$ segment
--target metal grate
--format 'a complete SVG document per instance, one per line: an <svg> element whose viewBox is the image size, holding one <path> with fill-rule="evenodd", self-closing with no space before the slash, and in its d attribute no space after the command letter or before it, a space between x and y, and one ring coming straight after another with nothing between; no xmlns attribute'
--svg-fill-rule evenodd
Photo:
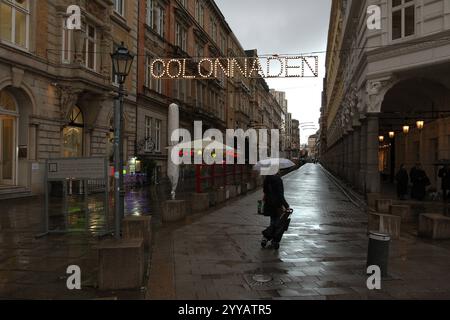
<svg viewBox="0 0 450 320"><path fill-rule="evenodd" d="M259 273L259 274L250 275L246 275L244 276L245 280L247 283L251 288L262 288L262 287L266 288L277 287L285 285L285 282L275 276L268 274Z"/></svg>

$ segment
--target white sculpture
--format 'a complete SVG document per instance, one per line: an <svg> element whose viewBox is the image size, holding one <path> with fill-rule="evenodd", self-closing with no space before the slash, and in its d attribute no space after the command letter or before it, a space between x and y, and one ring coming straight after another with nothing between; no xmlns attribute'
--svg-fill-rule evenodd
<svg viewBox="0 0 450 320"><path fill-rule="evenodd" d="M175 104L171 104L169 108L168 125L168 135L169 153L168 159L167 174L172 186L171 191L171 199L174 200L176 199L176 190L178 185L179 177L179 165L173 162L171 157L172 151L175 145L179 144L179 139L175 140L176 134L174 138L172 135L173 133L178 131L179 127L179 107Z"/></svg>
<svg viewBox="0 0 450 320"><path fill-rule="evenodd" d="M385 95L390 86L394 81L394 77L389 77L382 79L378 80L374 80L368 81L366 85L367 101L367 112L372 113L376 113L380 112L382 103Z"/></svg>

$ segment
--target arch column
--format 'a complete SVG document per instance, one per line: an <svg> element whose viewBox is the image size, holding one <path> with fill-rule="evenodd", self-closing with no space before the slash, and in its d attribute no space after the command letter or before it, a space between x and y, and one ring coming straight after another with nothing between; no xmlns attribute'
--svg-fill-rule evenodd
<svg viewBox="0 0 450 320"><path fill-rule="evenodd" d="M378 138L379 132L379 119L378 114L370 113L367 116L367 162L366 183L367 193L379 193L381 189L380 183L379 164L378 154L379 150L379 142Z"/></svg>
<svg viewBox="0 0 450 320"><path fill-rule="evenodd" d="M341 175L343 179L347 180L347 168L348 154L347 133L344 133L343 137L342 138L342 151L341 166L342 172L341 170Z"/></svg>
<svg viewBox="0 0 450 320"><path fill-rule="evenodd" d="M354 169L353 156L354 148L353 141L353 137L354 133L353 130L350 130L347 137L347 143L348 147L347 148L347 172L346 170L347 181L352 184L354 183L353 178L353 174L352 174Z"/></svg>
<svg viewBox="0 0 450 320"><path fill-rule="evenodd" d="M358 188L359 187L360 167L360 154L361 150L360 143L360 135L361 133L360 126L356 126L355 128L354 126L353 139L353 160L352 175L353 185Z"/></svg>
<svg viewBox="0 0 450 320"><path fill-rule="evenodd" d="M360 165L359 174L359 188L365 195L366 191L366 182L367 160L367 123L366 119L362 119L361 121L360 136L360 146L359 161Z"/></svg>

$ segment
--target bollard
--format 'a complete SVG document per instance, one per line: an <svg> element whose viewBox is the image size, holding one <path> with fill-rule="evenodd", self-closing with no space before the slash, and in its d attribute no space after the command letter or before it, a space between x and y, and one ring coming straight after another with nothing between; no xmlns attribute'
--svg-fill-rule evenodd
<svg viewBox="0 0 450 320"><path fill-rule="evenodd" d="M367 267L374 265L379 266L381 273L381 277L386 277L388 274L389 247L390 239L391 241L390 235L381 233L371 232L369 234L369 241L367 261Z"/></svg>

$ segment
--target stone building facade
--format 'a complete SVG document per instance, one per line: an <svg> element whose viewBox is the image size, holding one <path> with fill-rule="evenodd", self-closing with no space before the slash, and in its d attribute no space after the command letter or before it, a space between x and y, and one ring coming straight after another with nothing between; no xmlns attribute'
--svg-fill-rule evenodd
<svg viewBox="0 0 450 320"><path fill-rule="evenodd" d="M110 57L114 44L124 42L132 52L137 52L137 6L135 1L126 1L120 8L105 0L82 0L77 2L82 11L82 30L68 30L65 23L67 19L66 10L74 2L67 0L36 0L14 1L1 0L0 5L0 79L1 159L2 167L0 178L1 189L10 189L14 192L42 192L45 159L63 157L104 156L111 152L111 122L115 88ZM124 151L125 157L134 153L136 96L136 64L125 86L128 92L125 105L125 118Z"/></svg>
<svg viewBox="0 0 450 320"><path fill-rule="evenodd" d="M384 182L390 182L402 162L409 170L416 162L421 162L434 187L440 188L437 176L438 164L450 158L450 75L448 69L450 62L450 2L445 0L438 1L418 0L369 0L363 1L333 0L329 31L325 86L321 122L321 161L329 169L352 183L364 193L380 193ZM369 5L377 5L381 10L381 22L379 30L370 25L372 12L367 13Z"/></svg>
<svg viewBox="0 0 450 320"><path fill-rule="evenodd" d="M286 158L287 156L286 151L288 143L286 130L287 128L286 119L288 111L288 101L286 98L286 93L281 91L277 91L273 89L270 90L270 91L279 105L281 106L281 121L280 144L281 155L279 156Z"/></svg>
<svg viewBox="0 0 450 320"><path fill-rule="evenodd" d="M292 122L292 141L291 143L292 157L295 161L299 159L300 145L300 125L299 120L293 119Z"/></svg>
<svg viewBox="0 0 450 320"><path fill-rule="evenodd" d="M268 88L263 79L250 79L241 77L227 78L223 73L214 79L191 80L151 79L150 72L150 62L157 57L186 58L194 63L187 65L187 74L197 73L196 64L202 58L234 57L243 58L249 56L257 56L256 50L245 51L231 29L214 1L208 0L188 0L184 1L170 0L148 0L140 2L139 45L139 66L137 95L138 107L137 138L140 146L145 145L142 141L150 141L151 146L157 145L161 147L137 150L139 158L156 161L157 170L161 176L165 175L167 158L167 115L168 105L175 103L179 105L181 126L192 133L194 121L202 121L204 131L212 128L224 131L228 128L246 130L264 122L270 128L275 121L279 125L280 119L272 115L274 109L280 114L278 105L272 102L262 103L262 96L268 98ZM156 120L160 124L156 133Z"/></svg>
<svg viewBox="0 0 450 320"><path fill-rule="evenodd" d="M69 0L0 0L0 190L9 193L41 193L43 189L44 165L47 159L62 157L113 156L113 108L117 90L117 83L112 74L111 54L122 42L135 56L131 72L127 79L124 115L124 158L127 172L143 170L143 161L153 161L155 182L165 176L166 170L168 137L167 126L168 106L172 103L179 104L181 126L192 131L194 120L203 120L203 129L251 128L263 125L268 128L281 128L283 110L270 93L264 79L228 78L221 76L215 79L191 80L157 80L150 76L150 64L153 58L188 58L197 61L203 57L246 57L257 54L255 50L245 52L213 0L81 0L76 3L81 8L82 30L67 30L67 8L74 3Z"/></svg>

